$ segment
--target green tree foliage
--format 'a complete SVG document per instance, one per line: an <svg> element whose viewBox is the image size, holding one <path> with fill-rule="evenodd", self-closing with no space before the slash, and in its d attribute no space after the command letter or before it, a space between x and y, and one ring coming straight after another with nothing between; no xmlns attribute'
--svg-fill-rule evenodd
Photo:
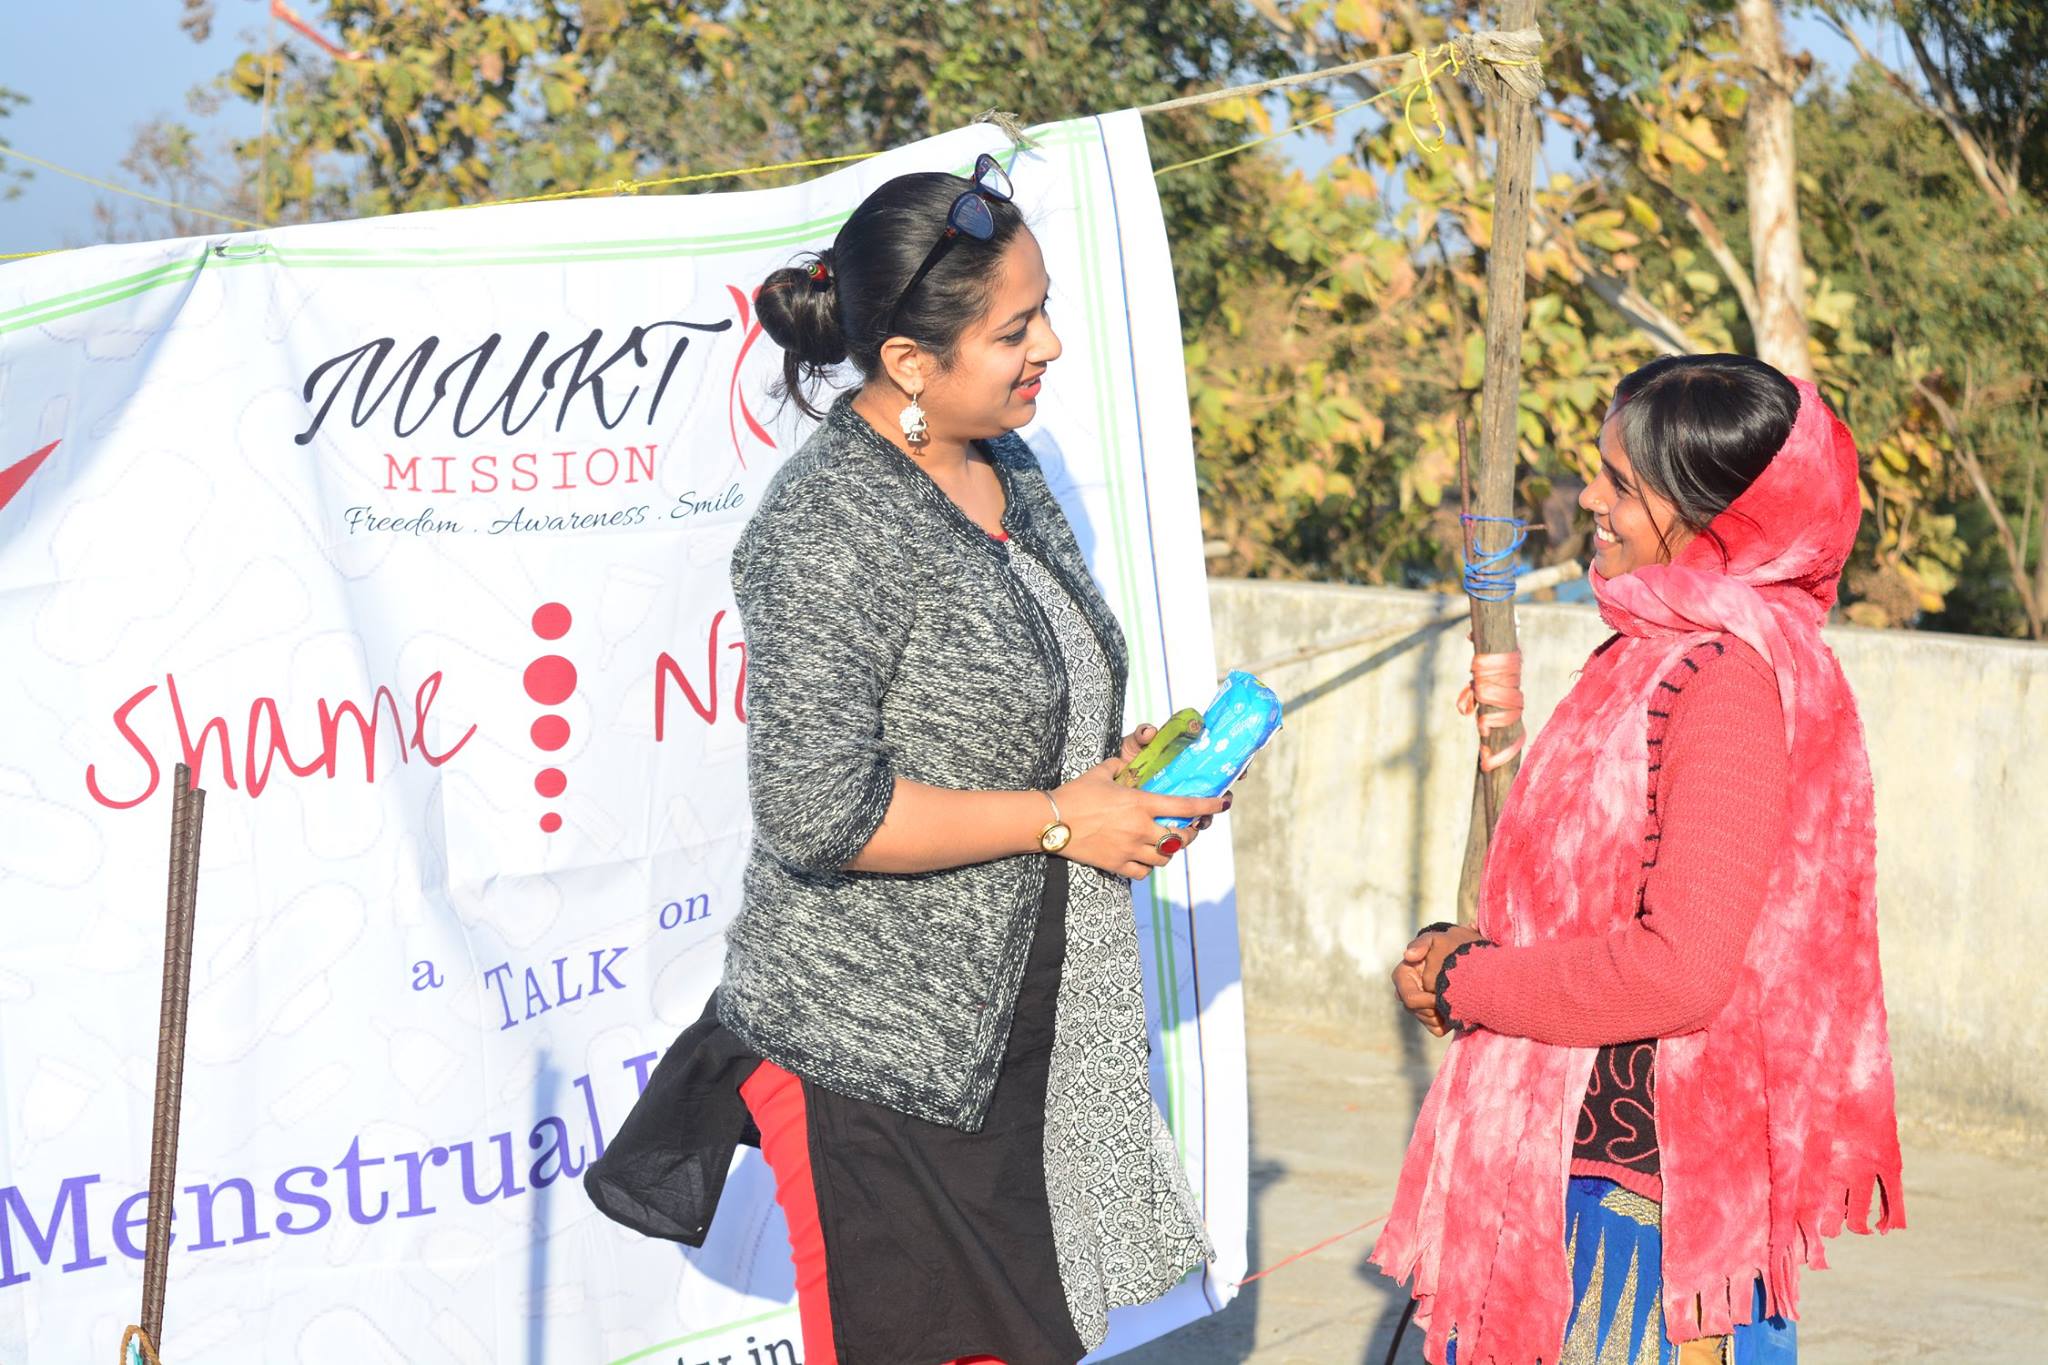
<svg viewBox="0 0 2048 1365"><path fill-rule="evenodd" d="M1815 202L1827 205L1804 235L1813 261L1854 293L1856 331L1868 348L1841 356L1842 413L1872 449L1866 488L1876 514L1866 532L1872 556L1857 568L1865 595L1879 604L1910 590L1931 625L2028 633L2026 613L1985 505L1973 486L1966 462L1975 462L2015 523L2038 520L2048 444L2039 380L2048 370L2048 220L2038 213L2003 216L1972 180L1943 129L1913 108L1876 73L1864 67L1843 90L1822 90L1802 110L1801 129Z"/></svg>
<svg viewBox="0 0 2048 1365"><path fill-rule="evenodd" d="M329 0L323 28L366 61L334 61L300 43L241 55L226 81L234 96L273 105L274 136L235 148L268 191L267 220L352 216L507 198L642 179L877 150L945 130L998 106L1030 122L1147 103L1281 67L1246 15L1202 0L1048 0L994 6L923 0L878 7L859 0L817 0L769 5L687 4L671 0L514 0ZM1173 160L1221 145L1234 130L1200 115L1154 120L1155 154ZM1178 177L1167 190L1170 214L1189 223L1227 216L1219 172ZM1196 286L1210 279L1222 257L1196 237Z"/></svg>
<svg viewBox="0 0 2048 1365"><path fill-rule="evenodd" d="M2048 184L2048 136L2039 92L2048 82L2048 11L2022 0L1860 0L1840 8L1894 22L1906 53L1893 64L1867 50L1837 123L1846 157L1870 152L1871 166L1844 165L1843 183L1859 209L1829 232L1832 245L1852 249L1870 284L1873 342L1891 370L1871 379L1878 406L1899 408L1903 424L1929 433L1924 447L1893 451L1889 467L1873 466L1873 484L1892 490L1907 474L1933 491L1931 502L1953 521L1953 552L1944 562L1954 590L1926 603L1932 625L2048 638L2048 547L2043 544L2044 503L2048 503L2048 429L2042 425L2038 307L2044 273L2044 184ZM1849 122L1859 114L1897 135L1883 142ZM1882 203L1868 196L1872 178L1893 176ZM1832 0L1819 7L1857 42Z"/></svg>
<svg viewBox="0 0 2048 1365"><path fill-rule="evenodd" d="M1864 536L1849 576L1848 612L1857 622L2041 635L2048 588L2040 544L2048 492L2039 423L2044 246L2036 218L2006 215L1980 187L1931 99L1909 101L1868 68L1845 91L1810 82L1797 120L1809 319L1823 390L1852 423L1866 459ZM1304 301L1253 318L1268 286L1249 271L1239 292L1246 306L1218 313L1191 357L1211 528L1232 547L1228 567L1251 572L1412 582L1451 571L1458 537L1439 504L1452 484L1456 418L1475 416L1490 187L1483 108L1441 161L1420 158L1396 129L1367 135L1352 161L1313 181L1282 177L1270 253L1249 263L1276 272ZM1741 123L1749 88L1724 6L1560 0L1546 8L1562 29L1547 58L1546 120L1576 143L1572 168L1538 180L1520 415L1524 507L1540 524L1538 555L1578 553L1582 529L1555 492L1591 467L1593 437L1615 379L1661 350L1751 349L1756 290L1748 257ZM1396 52L1475 17L1462 7L1397 6L1404 18L1306 4L1297 16L1323 59L1372 44ZM1931 41L1962 91L1997 89L1994 72L1966 63L1967 44ZM1991 43L2013 84L2030 79L2016 39ZM1986 116L1977 125L1995 154L2023 116ZM1362 389L1366 420L1338 421ZM1379 281L1340 262L1381 261ZM1388 246L1410 271L1386 270Z"/></svg>
<svg viewBox="0 0 2048 1365"><path fill-rule="evenodd" d="M1896 22L1906 38L1924 86L1923 103L1954 118L1980 144L1989 162L2038 200L2048 185L2048 110L2041 93L2048 88L2048 9L2035 0L1861 0L1853 7L1863 14Z"/></svg>
<svg viewBox="0 0 2048 1365"><path fill-rule="evenodd" d="M1233 273L1219 310L1200 319L1189 356L1206 518L1227 549L1224 571L1382 583L1442 583L1457 571L1459 425L1475 429L1484 359L1483 306L1492 232L1491 110L1448 84L1438 92L1451 142L1430 153L1402 118L1373 126L1323 174L1280 173L1267 164L1240 168L1246 198L1263 204L1265 237ZM1570 496L1596 459L1598 422L1618 378L1658 353L1656 342L1621 319L1603 293L1711 340L1727 332L1680 287L1651 300L1636 286L1644 228L1599 176L1556 172L1537 182L1518 424L1521 502L1533 526L1531 554L1546 561L1571 556L1584 545ZM1304 59L1325 62L1411 51L1453 32L1462 10L1308 5L1293 14L1295 48ZM1679 26L1643 59L1652 71L1679 42Z"/></svg>

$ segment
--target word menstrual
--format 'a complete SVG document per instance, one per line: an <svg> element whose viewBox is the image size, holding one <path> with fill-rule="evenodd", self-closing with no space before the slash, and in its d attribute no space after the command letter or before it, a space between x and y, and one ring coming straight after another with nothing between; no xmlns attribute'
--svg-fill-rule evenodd
<svg viewBox="0 0 2048 1365"><path fill-rule="evenodd" d="M348 349L318 364L303 381L302 398L314 410L310 424L293 439L302 446L311 442L338 407L349 425L360 430L383 418L396 438L412 439L446 406L447 430L466 440L494 423L505 436L517 435L546 410L552 410L554 432L592 417L608 432L633 416L651 425L692 340L731 329L731 318L712 323L664 320L632 326L621 339L608 339L601 328L564 345L544 330L500 360L504 337L497 332L449 359L441 337L426 336L394 363L400 342L385 336Z"/></svg>
<svg viewBox="0 0 2048 1365"><path fill-rule="evenodd" d="M569 1085L580 1096L530 1122L523 1114L516 1128L410 1150L392 1150L355 1133L337 1160L323 1156L278 1170L225 1174L210 1168L209 1179L174 1192L170 1241L178 1256L219 1251L265 1240L351 1232L383 1222L434 1217L460 1219L467 1210L524 1196L576 1178L605 1151L606 1137L591 1074L574 1076ZM130 1183L132 1173L85 1172L0 1187L0 1291L38 1277L106 1268L112 1251L131 1261L145 1257L149 1194ZM648 1052L625 1059L620 1066L643 1092L659 1053ZM0 1312L18 1321L19 1300L0 1296ZM245 1266L260 1267L264 1249L242 1253ZM339 1134L320 1138L330 1153L339 1145ZM497 1225L464 1221L465 1230Z"/></svg>
<svg viewBox="0 0 2048 1365"><path fill-rule="evenodd" d="M259 697L251 702L238 736L225 715L206 716L195 725L186 710L174 676L166 673L163 685L167 708L176 735L176 757L192 770L194 786L205 785L207 757L217 741L219 778L230 789L237 789L236 740L241 739L240 784L251 798L262 795L278 762L295 777L340 776L344 749L360 757L362 780L372 782L377 778L380 738L388 732L380 721L388 717L389 746L399 762L409 762L413 755L436 768L457 755L477 730L473 724L448 748L436 751L426 737L444 674L428 674L413 694L409 723L391 689L379 685L367 701L317 699L313 726L303 727L295 752L275 698ZM97 764L88 764L84 779L89 793L100 805L117 810L138 806L156 792L162 776L156 748L138 727L138 713L160 690L154 683L135 691L112 712L112 724L146 771L134 796L110 795ZM303 738L306 730L317 730L317 742Z"/></svg>
<svg viewBox="0 0 2048 1365"><path fill-rule="evenodd" d="M552 958L551 968L523 967L523 1015L514 1018L514 996L520 989L514 985L514 967L508 961L484 971L485 982L496 987L504 1018L501 1032L556 1008L566 1007L586 999L586 980L589 998L603 993L607 986L622 990L626 984L612 972L629 948L622 946L591 950L588 954L587 978L581 957Z"/></svg>

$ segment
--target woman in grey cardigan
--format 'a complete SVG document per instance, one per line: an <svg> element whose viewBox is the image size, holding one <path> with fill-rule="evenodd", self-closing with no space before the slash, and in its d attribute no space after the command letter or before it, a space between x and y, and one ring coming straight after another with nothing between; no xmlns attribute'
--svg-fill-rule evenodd
<svg viewBox="0 0 2048 1365"><path fill-rule="evenodd" d="M607 1212L649 1232L698 1242L743 1118L756 1125L791 1230L807 1365L935 1365L957 1359L1069 1365L1104 1340L1109 1309L1158 1297L1204 1259L1208 1244L1172 1141L1149 1094L1145 999L1129 882L1162 865L1229 803L1138 793L1111 780L1151 730L1119 739L1127 663L1123 638L1029 449L1018 436L1060 345L1046 313L1049 283L1040 249L1009 200L1004 172L984 157L975 177L905 175L875 190L820 256L771 274L758 295L762 325L785 352L785 381L795 399L849 358L864 382L838 400L773 481L734 553L733 578L748 641L749 779L756 832L714 1011L672 1048L588 1187ZM1161 815L1195 820L1186 831L1158 826Z"/></svg>

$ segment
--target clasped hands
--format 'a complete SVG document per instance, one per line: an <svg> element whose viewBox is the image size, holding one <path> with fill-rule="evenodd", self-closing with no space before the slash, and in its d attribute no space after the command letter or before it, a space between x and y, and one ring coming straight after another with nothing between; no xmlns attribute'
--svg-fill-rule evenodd
<svg viewBox="0 0 2048 1365"><path fill-rule="evenodd" d="M1458 948L1483 936L1471 926L1456 925L1422 931L1411 942L1390 975L1400 1003L1434 1036L1441 1037L1447 1031L1436 1013L1436 996L1444 961Z"/></svg>
<svg viewBox="0 0 2048 1365"><path fill-rule="evenodd" d="M1174 853L1191 844L1232 802L1231 792L1215 799L1165 796L1119 785L1114 779L1156 735L1158 727L1144 724L1123 738L1119 754L1056 789L1052 796L1072 834L1062 856L1136 881L1169 864ZM1160 816L1190 820L1188 826L1177 828L1157 825Z"/></svg>

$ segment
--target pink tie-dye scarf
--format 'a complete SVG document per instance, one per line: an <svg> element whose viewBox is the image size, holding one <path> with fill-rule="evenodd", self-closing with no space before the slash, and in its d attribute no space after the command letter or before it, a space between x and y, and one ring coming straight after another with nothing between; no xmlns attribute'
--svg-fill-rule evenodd
<svg viewBox="0 0 2048 1365"><path fill-rule="evenodd" d="M1819 634L1860 522L1857 456L1850 435L1809 384L1800 383L1801 405L1789 440L1755 484L1713 524L1728 558L1702 535L1671 563L1592 583L1616 639L1594 657L1538 738L1503 813L1482 882L1478 927L1503 945L1607 934L1629 923L1643 874L1650 692L1689 647L1723 632L1752 645L1777 674L1789 746L1790 802L1769 888L1733 999L1707 1029L1660 1043L1656 1112L1663 1183L1663 1305L1673 1340L1725 1333L1752 1317L1755 1282L1764 1284L1766 1314L1797 1316L1800 1267L1825 1265L1822 1241L1845 1226L1868 1233L1873 1192L1881 1197L1878 1231L1904 1226L1893 1086L1878 957L1871 780L1860 724L1844 674ZM1413 1282L1428 1360L1439 1363L1455 1330L1459 1365L1530 1365L1557 1360L1571 1303L1563 1232L1568 1160L1595 1052L1478 1031L1454 1040L1419 1115L1390 1218L1371 1256L1394 1279Z"/></svg>

